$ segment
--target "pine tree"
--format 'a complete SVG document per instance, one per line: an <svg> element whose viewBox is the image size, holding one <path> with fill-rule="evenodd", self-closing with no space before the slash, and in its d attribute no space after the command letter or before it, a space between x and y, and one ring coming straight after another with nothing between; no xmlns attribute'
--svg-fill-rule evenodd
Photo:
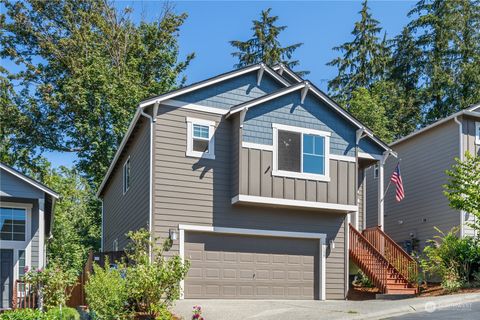
<svg viewBox="0 0 480 320"><path fill-rule="evenodd" d="M285 30L288 26L277 26L276 23L279 17L271 15L271 8L261 11L260 20L253 20L253 25L252 29L253 33L252 37L246 41L233 40L229 43L239 51L232 52L232 56L238 59L238 63L233 66L239 68L253 64L262 62L270 66L277 64L282 63L291 68L293 68L299 65L299 60L292 60L294 52L304 43L299 43L283 47L278 39L281 32ZM302 75L308 74L308 71L301 71L297 74Z"/></svg>
<svg viewBox="0 0 480 320"><path fill-rule="evenodd" d="M327 84L330 92L341 104L345 104L351 97L353 90L360 87L368 88L377 81L383 78L388 61L389 51L386 42L386 34L381 41L379 35L382 30L378 21L372 17L366 0L362 4L362 8L359 13L361 17L360 21L356 22L351 34L355 37L351 42L347 42L339 46L334 48L334 50L341 52L342 56L331 61L326 65L337 67L338 71L338 75Z"/></svg>

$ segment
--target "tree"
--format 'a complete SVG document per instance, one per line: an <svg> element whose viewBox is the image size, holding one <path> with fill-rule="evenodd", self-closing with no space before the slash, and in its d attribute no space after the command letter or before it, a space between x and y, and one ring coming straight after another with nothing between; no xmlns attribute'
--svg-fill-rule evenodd
<svg viewBox="0 0 480 320"><path fill-rule="evenodd" d="M270 66L277 64L282 63L291 68L298 66L300 61L291 59L296 49L298 49L303 43L299 43L283 47L278 39L281 32L288 28L285 26L276 26L278 16L270 16L271 8L261 11L260 20L253 20L253 25L252 29L253 33L252 38L246 41L233 40L229 43L238 50L231 55L238 59L238 63L233 66L239 68L253 64L262 62ZM306 71L301 71L297 74L302 75L309 74Z"/></svg>
<svg viewBox="0 0 480 320"><path fill-rule="evenodd" d="M336 77L328 82L328 88L333 97L341 104L345 105L352 96L352 92L357 88L362 87L368 89L376 81L384 79L385 72L389 59L390 55L387 44L386 35L381 41L379 35L382 30L378 21L373 18L370 12L367 1L362 2L362 8L359 13L361 17L360 21L356 22L351 34L355 37L351 42L347 42L333 49L340 52L343 55L330 61L327 65L337 67L338 73Z"/></svg>
<svg viewBox="0 0 480 320"><path fill-rule="evenodd" d="M452 166L452 170L447 170L446 173L449 177L448 184L444 185L444 193L450 202L450 207L472 214L476 217L475 222L470 226L479 232L480 230L480 156L473 156L467 151L465 154L465 159L462 161L456 157L456 164Z"/></svg>
<svg viewBox="0 0 480 320"><path fill-rule="evenodd" d="M480 67L480 6L478 0L420 0L408 15L415 18L408 26L418 36L416 40L418 47L422 49L422 56L417 59L416 63L422 72L422 82L421 86L424 104L428 109L426 114L425 123L430 123L447 116L480 100L480 79L479 75Z"/></svg>
<svg viewBox="0 0 480 320"><path fill-rule="evenodd" d="M145 22L134 24L130 17L131 10L120 12L106 1L86 0L29 0L25 2L2 0L5 10L0 21L2 34L0 56L5 59L9 59L19 66L19 71L1 69L8 86L16 88L8 92L11 112L24 115L25 119L16 123L17 127L2 133L2 141L7 138L8 144L2 146L2 153L10 155L20 148L33 155L35 151L52 150L77 153L78 159L77 166L95 188L101 181L135 111L138 102L153 95L157 95L175 88L180 74L185 70L193 56L189 54L183 62L178 59L179 50L177 41L179 28L187 18L187 14L175 14L171 7L165 7L159 20L151 23Z"/></svg>

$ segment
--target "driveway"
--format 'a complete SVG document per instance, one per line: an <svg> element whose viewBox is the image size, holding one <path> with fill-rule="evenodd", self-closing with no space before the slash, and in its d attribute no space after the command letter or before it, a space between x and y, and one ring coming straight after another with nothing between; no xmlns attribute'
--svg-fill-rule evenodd
<svg viewBox="0 0 480 320"><path fill-rule="evenodd" d="M392 301L387 300L343 301L268 300L184 300L178 301L174 309L175 313L187 319L191 319L191 310L194 305L200 305L203 310L203 314L206 320L218 320L273 319L277 320L298 319L326 319L330 320L343 319L382 319L407 314L412 316L421 314L434 308L439 311L431 312L437 315L449 308L463 308L468 308L467 304L480 303L480 294L460 294L451 296L416 298Z"/></svg>
<svg viewBox="0 0 480 320"><path fill-rule="evenodd" d="M480 302L472 302L450 307L442 308L434 310L432 308L428 311L405 315L396 317L388 318L388 320L415 320L419 319L432 320L476 320L480 319Z"/></svg>

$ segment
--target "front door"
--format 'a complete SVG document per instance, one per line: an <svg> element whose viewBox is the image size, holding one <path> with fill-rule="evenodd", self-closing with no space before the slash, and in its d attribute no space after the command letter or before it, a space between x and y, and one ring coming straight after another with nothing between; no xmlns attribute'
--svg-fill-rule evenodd
<svg viewBox="0 0 480 320"><path fill-rule="evenodd" d="M7 308L11 307L11 299L13 288L13 249L0 249L0 283L1 287L0 288L1 292L0 299L0 309Z"/></svg>

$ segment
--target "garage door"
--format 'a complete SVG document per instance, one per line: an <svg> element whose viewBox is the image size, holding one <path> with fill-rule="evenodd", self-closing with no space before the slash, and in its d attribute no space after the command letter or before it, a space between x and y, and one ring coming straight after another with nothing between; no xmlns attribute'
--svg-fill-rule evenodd
<svg viewBox="0 0 480 320"><path fill-rule="evenodd" d="M319 246L318 240L269 237L243 236L222 234L203 233L187 231L185 235L185 257L190 260L191 266L185 282L185 298L264 299L318 299L318 294Z"/></svg>

